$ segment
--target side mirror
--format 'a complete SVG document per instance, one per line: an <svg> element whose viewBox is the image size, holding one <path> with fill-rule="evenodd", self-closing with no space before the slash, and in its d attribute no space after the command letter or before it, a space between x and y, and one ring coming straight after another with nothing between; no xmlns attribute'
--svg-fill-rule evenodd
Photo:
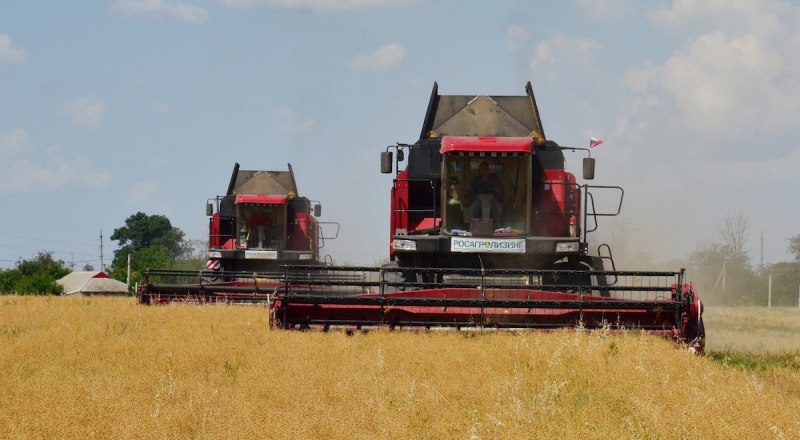
<svg viewBox="0 0 800 440"><path fill-rule="evenodd" d="M403 150L398 148L397 151L397 158L398 162L400 162L404 160L404 152Z"/></svg>
<svg viewBox="0 0 800 440"><path fill-rule="evenodd" d="M595 159L590 157L583 158L583 179L590 180L594 179L595 171Z"/></svg>
<svg viewBox="0 0 800 440"><path fill-rule="evenodd" d="M315 204L314 207L314 217L320 217L321 215L321 205L319 204Z"/></svg>
<svg viewBox="0 0 800 440"><path fill-rule="evenodd" d="M381 152L381 173L388 174L392 172L393 168L393 153L389 151Z"/></svg>
<svg viewBox="0 0 800 440"><path fill-rule="evenodd" d="M207 203L206 208L206 215L208 216L212 216L213 214L213 207L212 203Z"/></svg>

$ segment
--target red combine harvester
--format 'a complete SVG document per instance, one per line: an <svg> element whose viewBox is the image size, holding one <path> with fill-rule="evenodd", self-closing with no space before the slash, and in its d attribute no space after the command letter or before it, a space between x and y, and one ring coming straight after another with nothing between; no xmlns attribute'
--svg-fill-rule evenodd
<svg viewBox="0 0 800 440"><path fill-rule="evenodd" d="M574 175L566 171L564 152L590 151L586 148L563 147L545 137L530 82L522 96L439 95L435 83L418 142L388 147L381 155L381 172L395 173L390 202L390 263L382 267L321 267L317 265L285 264L270 293L259 290L255 273L248 294L268 295L273 325L283 328L335 327L358 328L377 327L400 328L470 327L493 328L552 328L578 326L589 328L637 329L669 336L702 351L704 336L702 304L693 285L685 280L685 272L636 272L616 270L609 245L603 243L590 250L588 235L596 230L599 217L619 215L624 192L620 187L578 184ZM583 179L592 180L596 163L589 153L583 160ZM614 207L603 212L594 201L602 195L615 197Z"/></svg>
<svg viewBox="0 0 800 440"><path fill-rule="evenodd" d="M450 327L545 328L572 326L642 329L685 341L702 351L704 333L701 302L693 285L685 281L685 272L636 272L616 271L609 245L601 244L590 254L588 234L596 230L599 217L619 215L624 192L621 187L579 185L574 175L565 170L564 151L590 151L586 148L563 147L545 137L532 88L528 82L523 96L438 95L438 84L434 85L418 142L388 147L381 157L381 172L390 173L396 169L391 195L389 265L379 268L336 268L337 272L359 273L364 282L344 284L304 266L285 266L284 286L273 298L274 321L284 328L317 326ZM595 193L618 198L611 210L603 212L595 206ZM593 179L595 164L589 153L583 160L583 179Z"/></svg>
<svg viewBox="0 0 800 440"><path fill-rule="evenodd" d="M299 195L291 163L286 171L243 170L235 163L226 194L209 201L206 206L206 213L209 217L209 247L206 268L200 271L150 270L145 275L145 282L140 292L140 301L145 303L184 300L239 302L264 302L266 297L261 291L272 292L282 278L281 266L287 264L322 265L318 253L325 238L332 239L338 235L338 223L318 222L321 211L321 205ZM322 225L335 227L335 234L328 238L322 235Z"/></svg>
<svg viewBox="0 0 800 440"><path fill-rule="evenodd" d="M288 171L266 171L240 170L237 162L234 167L226 196L217 196L214 201L207 204L206 213L210 216L208 264L208 269L234 272L276 270L280 265L295 263L314 264L319 263L319 224L315 217L321 216L320 203L313 204L308 198L299 196L291 164L288 165Z"/></svg>

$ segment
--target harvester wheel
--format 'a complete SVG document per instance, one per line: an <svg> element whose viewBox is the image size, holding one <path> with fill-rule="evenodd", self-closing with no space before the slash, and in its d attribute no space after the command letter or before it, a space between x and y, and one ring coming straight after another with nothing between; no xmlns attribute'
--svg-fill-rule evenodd
<svg viewBox="0 0 800 440"><path fill-rule="evenodd" d="M705 329L703 320L701 316L698 320L691 319L687 321L684 330L684 339L689 345L689 349L696 354L700 354L704 353L705 343Z"/></svg>
<svg viewBox="0 0 800 440"><path fill-rule="evenodd" d="M386 283L384 291L387 293L407 290L407 287L402 285L404 283L417 282L416 276L412 271L404 270L400 270L396 262L384 264L381 268L386 269L383 279Z"/></svg>
<svg viewBox="0 0 800 440"><path fill-rule="evenodd" d="M600 286L597 293L601 296L606 297L610 296L609 289L603 287L608 287L608 282L605 275L597 275L596 284L592 282L592 276L587 271L603 271L602 259L591 257L583 257L579 259L569 259L562 261L557 261L546 267L546 270L559 271L557 272L545 274L542 280L543 285L555 288L555 290L563 291L574 293L593 285Z"/></svg>
<svg viewBox="0 0 800 440"><path fill-rule="evenodd" d="M202 282L205 283L211 283L220 281L220 275L217 271L207 270L202 270Z"/></svg>

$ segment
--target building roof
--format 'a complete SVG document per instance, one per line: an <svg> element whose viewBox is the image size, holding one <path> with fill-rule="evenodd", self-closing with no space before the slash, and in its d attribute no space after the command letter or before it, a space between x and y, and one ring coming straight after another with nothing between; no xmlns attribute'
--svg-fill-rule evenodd
<svg viewBox="0 0 800 440"><path fill-rule="evenodd" d="M73 272L56 281L63 287L65 295L78 294L128 294L128 285L112 278L106 273L97 271L79 271Z"/></svg>

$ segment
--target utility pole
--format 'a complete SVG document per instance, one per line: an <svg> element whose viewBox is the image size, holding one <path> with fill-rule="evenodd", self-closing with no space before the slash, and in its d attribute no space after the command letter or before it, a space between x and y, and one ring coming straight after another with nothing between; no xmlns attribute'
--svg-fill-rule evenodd
<svg viewBox="0 0 800 440"><path fill-rule="evenodd" d="M768 276L768 308L771 308L772 285L772 273L770 272Z"/></svg>
<svg viewBox="0 0 800 440"><path fill-rule="evenodd" d="M100 231L100 270L101 272L105 272L104 262L103 253L103 239L102 228Z"/></svg>
<svg viewBox="0 0 800 440"><path fill-rule="evenodd" d="M723 259L722 280L722 294L723 298L725 297L726 283L726 277L727 273L726 268L726 259Z"/></svg>
<svg viewBox="0 0 800 440"><path fill-rule="evenodd" d="M128 253L127 260L127 276L126 283L129 287L130 285L131 263L131 255L132 254Z"/></svg>
<svg viewBox="0 0 800 440"><path fill-rule="evenodd" d="M762 270L764 269L763 248L764 246L764 241L763 230L761 231L760 242L760 262L759 269Z"/></svg>

